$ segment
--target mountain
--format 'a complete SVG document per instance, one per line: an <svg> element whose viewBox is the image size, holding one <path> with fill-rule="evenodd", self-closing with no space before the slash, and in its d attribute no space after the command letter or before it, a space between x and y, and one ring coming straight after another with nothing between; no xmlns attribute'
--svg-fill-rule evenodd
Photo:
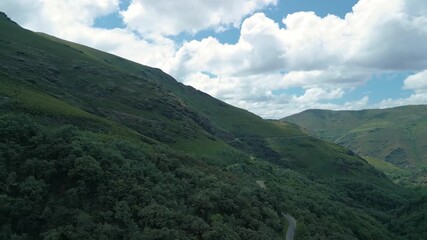
<svg viewBox="0 0 427 240"><path fill-rule="evenodd" d="M0 238L5 239L281 239L285 237L288 224L285 215L296 219L296 239L401 239L426 237L426 227L419 214L424 214L424 193L394 184L389 178L346 148L311 137L293 124L265 120L247 111L229 105L193 88L181 84L160 70L135 63L116 56L40 33L35 33L24 29L0 13Z"/></svg>
<svg viewBox="0 0 427 240"><path fill-rule="evenodd" d="M410 175L415 175L417 183L427 183L427 105L418 105L416 106L406 106L388 109L379 109L356 111L339 111L317 110L308 110L298 114L284 118L284 121L297 124L322 139L339 144L366 158L369 162L393 176L397 181L411 178Z"/></svg>

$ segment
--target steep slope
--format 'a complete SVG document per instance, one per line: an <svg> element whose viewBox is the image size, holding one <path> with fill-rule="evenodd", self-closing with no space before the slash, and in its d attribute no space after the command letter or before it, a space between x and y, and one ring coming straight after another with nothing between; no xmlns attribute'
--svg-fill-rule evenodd
<svg viewBox="0 0 427 240"><path fill-rule="evenodd" d="M384 175L344 148L309 136L292 124L266 121L255 115L222 102L190 87L182 85L160 70L140 65L100 51L23 29L0 13L0 187L0 216L1 234L7 239L85 239L89 238L122 239L142 238L147 239L220 239L226 237L233 239L280 239L286 222L281 213L289 213L297 219L297 238L386 239L401 237L387 222L396 216L394 210L416 198L415 193L395 185ZM265 187L258 186L256 181L264 181Z"/></svg>
<svg viewBox="0 0 427 240"><path fill-rule="evenodd" d="M2 57L0 61L2 74L30 88L40 90L94 115L105 118L135 131L147 137L166 144L176 149L194 153L223 154L224 150L231 151L236 148L250 151L257 156L267 156L277 162L287 163L298 158L284 158L271 149L270 142L274 143L292 136L304 135L299 129L291 125L265 121L253 114L226 104L190 87L184 86L159 70L135 64L115 56L79 45L70 43L41 34L37 35L29 31L20 28L10 21L2 23ZM298 148L298 143L291 141L290 145ZM334 159L325 158L325 165L329 159L335 165ZM298 141L311 141L309 137ZM305 164L306 169L311 164Z"/></svg>
<svg viewBox="0 0 427 240"><path fill-rule="evenodd" d="M351 111L340 111L310 110L282 119L285 121L297 124L311 132L316 136L322 139L336 143L349 148L356 153L364 157L378 167L383 169L391 174L400 172L403 176L408 175L407 171L389 167L388 162L398 167L411 170L420 176L423 182L422 176L427 176L427 106L423 105L417 106L407 106L389 109L375 110ZM387 162L382 164L378 160Z"/></svg>

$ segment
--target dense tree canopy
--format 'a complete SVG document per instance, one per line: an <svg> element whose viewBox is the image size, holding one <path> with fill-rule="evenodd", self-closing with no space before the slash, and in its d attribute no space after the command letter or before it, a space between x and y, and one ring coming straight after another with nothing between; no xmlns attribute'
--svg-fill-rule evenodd
<svg viewBox="0 0 427 240"><path fill-rule="evenodd" d="M8 115L0 118L0 218L1 239L279 239L284 236L286 222L281 213L289 210L298 220L297 236L301 239L382 239L386 236L392 237L386 226L380 225L375 219L344 205L341 200L331 200L328 196L331 190L316 184L293 171L281 169L267 163L261 164L256 161L249 160L222 170L211 167L191 157L171 151L166 148L121 140L101 140L96 134L79 131L77 127L46 128L38 126L25 115ZM418 228L417 223L425 220L425 213L418 213L412 219L408 209L402 209L397 213L409 221L389 223L395 225L404 224L405 229ZM373 190L356 183L353 194L368 192L371 196ZM266 180L267 189L259 187L254 181L261 177ZM367 200L371 206L371 198L349 195L355 199L360 199L362 207ZM401 234L411 234L407 229ZM337 193L338 198L345 195Z"/></svg>

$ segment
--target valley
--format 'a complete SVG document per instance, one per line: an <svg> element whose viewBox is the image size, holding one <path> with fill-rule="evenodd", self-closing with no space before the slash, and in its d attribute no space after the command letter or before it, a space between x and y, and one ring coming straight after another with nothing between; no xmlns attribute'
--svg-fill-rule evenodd
<svg viewBox="0 0 427 240"><path fill-rule="evenodd" d="M381 132L388 122L374 122L352 132L361 138L356 148L349 145L349 137L336 132L317 133L307 125L302 128L292 123L264 119L248 111L230 105L177 81L159 69L149 67L88 47L24 29L3 14L0 15L0 239L285 239L427 239L426 193L424 188L409 188L396 183L381 171L386 167L373 167L375 160L368 161L358 155L376 157L368 154L379 146L360 148L365 140L365 130ZM424 123L404 128L408 137L404 151L416 160L390 158L388 169L394 173L394 167L410 166L417 167L423 166ZM376 156L402 156L397 147L391 152Z"/></svg>
<svg viewBox="0 0 427 240"><path fill-rule="evenodd" d="M333 142L348 148L362 157L378 169L386 173L396 182L403 184L418 185L422 185L426 184L427 168L427 141L426 137L427 115L427 106L423 105L416 106L406 106L388 109L353 111L343 111L309 110L283 119L284 121L297 124L313 135L327 141Z"/></svg>

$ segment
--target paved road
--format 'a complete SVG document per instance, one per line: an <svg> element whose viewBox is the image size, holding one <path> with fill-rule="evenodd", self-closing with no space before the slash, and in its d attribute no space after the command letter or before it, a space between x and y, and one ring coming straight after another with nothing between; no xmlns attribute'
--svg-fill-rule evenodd
<svg viewBox="0 0 427 240"><path fill-rule="evenodd" d="M234 142L239 141L242 139L267 139L267 140L271 139L275 140L276 139L285 139L302 138L307 138L311 136L305 135L295 135L293 136L275 137L242 137L236 138L232 140L228 141L226 141L226 143L230 143Z"/></svg>
<svg viewBox="0 0 427 240"><path fill-rule="evenodd" d="M286 236L286 240L293 240L296 227L296 221L291 215L287 214L283 214L287 220L288 222L288 226Z"/></svg>

